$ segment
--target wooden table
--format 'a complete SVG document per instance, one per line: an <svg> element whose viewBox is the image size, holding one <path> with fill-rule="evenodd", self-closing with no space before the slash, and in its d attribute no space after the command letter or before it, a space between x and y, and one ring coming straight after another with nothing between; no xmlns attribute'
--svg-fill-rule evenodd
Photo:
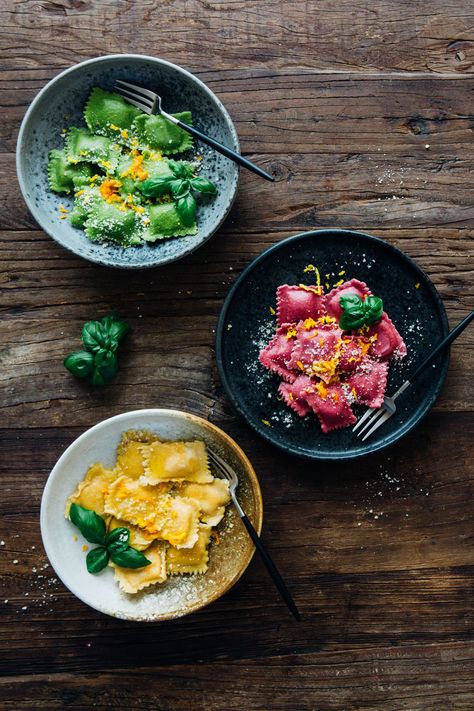
<svg viewBox="0 0 474 711"><path fill-rule="evenodd" d="M372 232L403 249L427 271L442 295L452 326L474 306L472 172L473 168L474 9L470 0L406 0L302 2L298 0L140 0L4 0L0 10L2 31L1 212L2 292L0 565L1 579L1 709L149 709L155 711L290 711L366 709L440 711L474 708L472 452L474 429L474 331L467 331L453 347L450 371L442 396L423 424L394 449L350 465L306 464L267 447L232 411L216 373L213 343L216 320L229 286L243 267L266 247L291 234L314 227L352 227ZM230 594L198 614L163 625L128 623L102 616L75 599L55 578L41 546L38 517L41 493L50 469L67 445L82 431L105 417L131 409L153 406L182 408L208 418L234 436L250 456L261 479L265 505L264 538L289 582L305 618L297 625L287 613L257 558ZM129 273L101 268L69 254L38 229L22 201L15 177L14 148L20 120L37 91L62 69L92 56L123 51L156 54L191 69L223 99L237 125L243 152L276 175L275 186L243 171L237 202L222 231L192 257L162 269ZM116 383L96 392L74 380L62 367L63 356L77 345L82 322L115 310L133 326Z"/></svg>

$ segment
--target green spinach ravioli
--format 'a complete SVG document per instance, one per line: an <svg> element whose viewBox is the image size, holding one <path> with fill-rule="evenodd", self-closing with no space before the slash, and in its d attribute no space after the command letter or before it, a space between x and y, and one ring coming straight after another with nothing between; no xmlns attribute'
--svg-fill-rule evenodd
<svg viewBox="0 0 474 711"><path fill-rule="evenodd" d="M85 127L72 127L62 132L65 139L64 148L50 150L48 171L50 188L52 192L75 196L71 211L61 205L59 209L59 219L68 219L74 227L83 229L88 238L95 242L111 242L124 247L135 246L162 239L196 234L196 196L204 194L212 197L218 193L213 183L198 174L203 157L198 156L193 160L183 158L183 154L192 155L193 140L191 135L162 117L143 113L117 94L94 87L84 109ZM185 122L192 125L192 112L184 111L173 115Z"/></svg>

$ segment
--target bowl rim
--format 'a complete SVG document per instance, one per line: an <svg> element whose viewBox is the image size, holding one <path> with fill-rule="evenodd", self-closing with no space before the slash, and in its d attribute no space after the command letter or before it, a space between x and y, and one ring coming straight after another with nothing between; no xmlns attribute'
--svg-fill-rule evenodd
<svg viewBox="0 0 474 711"><path fill-rule="evenodd" d="M438 307L444 336L449 332L449 325L444 304L438 291L425 271L406 253L391 243L377 236L356 230L329 227L315 230L310 230L291 235L269 246L249 262L236 279L229 290L220 311L216 327L215 342L215 355L219 375L225 391L233 407L255 433L274 447L290 455L306 461L354 461L393 446L423 421L430 411L438 398L443 387L448 371L450 359L449 349L444 352L437 385L432 395L427 401L424 409L419 417L407 425L403 425L395 436L389 441L385 438L378 443L372 445L368 451L347 454L343 451L336 454L319 454L315 452L304 451L295 446L272 438L268 432L256 428L230 385L225 366L222 349L224 330L227 314L235 294L242 283L257 265L284 245L298 242L307 237L313 236L317 237L329 233L341 235L362 237L370 242L380 244L410 264L424 278L432 296Z"/></svg>
<svg viewBox="0 0 474 711"><path fill-rule="evenodd" d="M241 567L224 587L213 593L203 602L197 602L184 610L166 613L155 616L140 617L132 615L115 614L91 603L82 592L82 588L70 583L62 573L57 570L53 561L58 560L52 552L49 541L51 534L46 510L48 501L54 489L55 481L63 465L74 451L82 440L107 428L112 422L117 423L132 416L141 415L146 418L163 415L191 420L200 426L218 435L234 452L242 463L249 477L256 504L256 514L252 521L256 531L260 535L263 523L263 500L259 481L254 469L246 454L236 442L225 432L219 427L199 416L185 411L163 408L146 408L124 412L101 421L81 433L66 449L59 458L50 473L43 490L40 511L40 528L43 545L48 559L56 574L68 590L89 607L109 616L136 622L159 622L185 616L205 607L224 595L237 583L249 565L255 553L255 548L251 545Z"/></svg>
<svg viewBox="0 0 474 711"><path fill-rule="evenodd" d="M75 64L61 71L44 85L34 97L22 119L16 143L15 160L17 179L23 199L29 211L41 229L59 245L79 257L93 263L117 269L143 269L154 268L175 262L193 253L207 242L216 233L230 213L237 195L240 177L240 167L236 164L236 171L235 182L231 193L229 202L221 218L208 235L197 244L174 256L165 259L153 260L145 264L116 264L99 255L87 256L80 254L69 244L64 243L55 237L54 231L41 216L33 200L27 196L27 189L23 176L24 171L23 160L25 134L30 120L43 96L54 87L56 83L68 75L90 65L110 60L117 61L126 61L143 60L156 64L164 65L175 70L197 84L209 96L223 116L232 136L234 143L233 148L240 153L240 145L237 132L231 116L222 102L212 90L200 79L187 69L167 60L149 55L130 53L114 53L91 58Z"/></svg>

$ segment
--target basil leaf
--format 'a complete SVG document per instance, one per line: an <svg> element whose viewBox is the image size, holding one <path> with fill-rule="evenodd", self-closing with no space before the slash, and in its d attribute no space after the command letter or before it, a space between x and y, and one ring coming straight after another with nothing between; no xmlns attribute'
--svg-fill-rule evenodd
<svg viewBox="0 0 474 711"><path fill-rule="evenodd" d="M64 360L64 365L68 371L78 378L84 378L88 376L94 367L94 357L92 353L84 350L70 353Z"/></svg>
<svg viewBox="0 0 474 711"><path fill-rule="evenodd" d="M379 320L383 312L383 304L382 299L376 296L368 296L364 302L364 307L366 315L365 321L366 325L370 325L374 323Z"/></svg>
<svg viewBox="0 0 474 711"><path fill-rule="evenodd" d="M191 183L193 189L199 192L204 193L211 195L216 195L218 191L216 187L212 182L207 179L203 177L197 177L192 180Z"/></svg>
<svg viewBox="0 0 474 711"><path fill-rule="evenodd" d="M194 221L196 214L196 201L192 194L190 193L185 196L178 199L176 203L177 212L183 223L187 226L191 225Z"/></svg>
<svg viewBox="0 0 474 711"><path fill-rule="evenodd" d="M98 368L94 368L94 369L92 373L90 381L93 386L99 387L103 385L107 382L107 378L105 378Z"/></svg>
<svg viewBox="0 0 474 711"><path fill-rule="evenodd" d="M101 324L97 321L89 321L84 324L82 331L82 340L86 348L93 353L95 353L101 348L107 348L108 344L107 343L106 334L103 330Z"/></svg>
<svg viewBox="0 0 474 711"><path fill-rule="evenodd" d="M190 183L189 179L177 179L171 183L171 192L175 200L185 196L190 192Z"/></svg>
<svg viewBox="0 0 474 711"><path fill-rule="evenodd" d="M124 550L129 547L130 532L128 528L122 527L118 527L108 534L106 543L108 551L111 553L114 552L120 552Z"/></svg>
<svg viewBox="0 0 474 711"><path fill-rule="evenodd" d="M179 161L169 160L168 164L170 168L173 172L177 179L178 178L185 179L189 177L190 173L189 167L184 163Z"/></svg>
<svg viewBox="0 0 474 711"><path fill-rule="evenodd" d="M339 303L341 308L348 311L352 309L357 308L361 309L363 304L361 298L356 294L347 294L347 295L340 297Z"/></svg>
<svg viewBox="0 0 474 711"><path fill-rule="evenodd" d="M92 574L95 574L99 572L104 568L105 568L109 560L110 555L106 548L102 547L95 548L88 552L86 559L86 564L88 572Z"/></svg>
<svg viewBox="0 0 474 711"><path fill-rule="evenodd" d="M101 324L103 328L107 330L111 343L111 347L115 350L122 339L130 329L129 325L113 314L111 314L101 319Z"/></svg>
<svg viewBox="0 0 474 711"><path fill-rule="evenodd" d="M70 508L69 515L71 522L78 527L81 533L88 542L104 545L106 541L106 528L104 519L93 511L83 507L78 504L73 503Z"/></svg>
<svg viewBox="0 0 474 711"><path fill-rule="evenodd" d="M126 568L137 568L144 567L151 564L151 561L147 559L143 553L131 547L129 547L124 550L115 552L111 550L111 559L118 566Z"/></svg>
<svg viewBox="0 0 474 711"><path fill-rule="evenodd" d="M145 180L140 185L140 191L145 197L150 198L162 196L170 191L170 183L175 180L175 175L170 176L163 176L158 178Z"/></svg>
<svg viewBox="0 0 474 711"><path fill-rule="evenodd" d="M99 371L102 376L107 380L112 379L116 374L118 370L118 361L115 352L108 350L101 350L96 354L94 359L96 371Z"/></svg>
<svg viewBox="0 0 474 711"><path fill-rule="evenodd" d="M365 323L365 313L357 314L347 312L343 312L339 320L339 325L341 329L347 331L356 330L362 327Z"/></svg>

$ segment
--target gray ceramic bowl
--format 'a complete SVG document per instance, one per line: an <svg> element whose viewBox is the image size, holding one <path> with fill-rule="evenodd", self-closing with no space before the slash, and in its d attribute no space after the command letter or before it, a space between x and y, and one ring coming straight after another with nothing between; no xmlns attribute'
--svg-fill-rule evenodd
<svg viewBox="0 0 474 711"><path fill-rule="evenodd" d="M184 69L161 59L139 55L120 54L101 57L83 62L66 70L49 82L38 94L27 111L20 129L17 146L17 174L23 196L33 216L42 228L59 243L79 256L103 265L127 268L141 268L162 265L176 260L192 252L211 237L222 223L229 212L237 191L239 171L237 165L201 143L204 161L202 174L217 183L220 193L212 200L202 200L198 209L198 231L196 235L164 240L155 244L125 249L113 245L92 243L81 230L73 228L67 219L59 220L58 205L72 203L71 198L53 193L49 190L47 173L48 157L50 149L64 146L61 131L65 125L84 125L82 111L90 91L95 85L111 91L117 78L148 87L162 96L164 108L171 113L186 109L193 111L194 126L235 150L239 150L238 138L232 120L221 102L201 81Z"/></svg>

